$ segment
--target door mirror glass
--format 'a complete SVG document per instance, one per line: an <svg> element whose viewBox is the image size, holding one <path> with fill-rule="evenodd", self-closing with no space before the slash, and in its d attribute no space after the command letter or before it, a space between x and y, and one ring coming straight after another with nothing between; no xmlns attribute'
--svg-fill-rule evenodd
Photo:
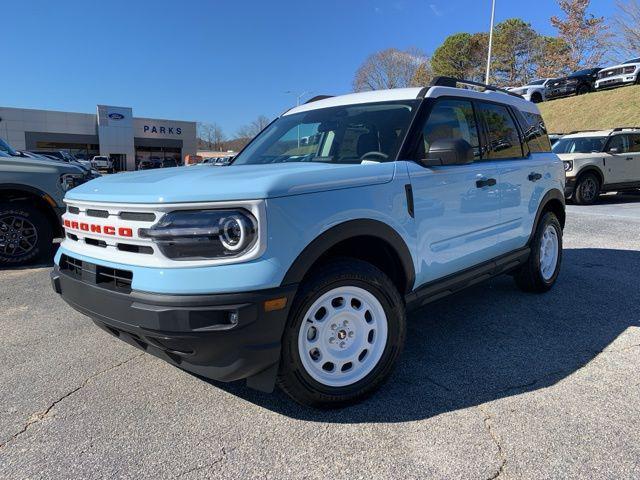
<svg viewBox="0 0 640 480"><path fill-rule="evenodd" d="M462 139L451 140L445 139L440 139L433 142L430 147L429 151L426 156L427 157L420 162L425 166L465 165L474 162L474 149L466 140Z"/></svg>

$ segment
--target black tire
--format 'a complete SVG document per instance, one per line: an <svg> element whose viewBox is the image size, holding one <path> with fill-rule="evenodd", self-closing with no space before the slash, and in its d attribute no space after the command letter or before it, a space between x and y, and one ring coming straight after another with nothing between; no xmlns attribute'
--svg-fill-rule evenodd
<svg viewBox="0 0 640 480"><path fill-rule="evenodd" d="M280 367L277 383L281 389L297 402L303 405L319 408L339 408L358 402L374 392L386 379L392 371L401 352L406 334L405 306L402 298L389 277L373 265L356 259L341 259L328 264L311 274L301 287L292 305L283 337ZM383 308L387 321L387 338L382 355L370 372L363 378L349 385L337 387L320 383L309 374L302 363L298 345L298 336L306 314L315 301L325 294L337 288L346 286L362 288L374 296Z"/></svg>
<svg viewBox="0 0 640 480"><path fill-rule="evenodd" d="M599 197L601 186L599 178L593 173L585 173L579 177L576 183L573 197L576 204L583 205L591 205L595 203Z"/></svg>
<svg viewBox="0 0 640 480"><path fill-rule="evenodd" d="M29 204L17 202L15 203L0 203L0 267L20 266L42 261L49 261L53 254L53 231L52 226L44 213Z"/></svg>
<svg viewBox="0 0 640 480"><path fill-rule="evenodd" d="M539 103L543 102L543 99L541 94L537 92L532 95L531 100L534 103Z"/></svg>
<svg viewBox="0 0 640 480"><path fill-rule="evenodd" d="M578 86L576 92L577 95L583 95L591 92L591 88L586 84L582 84Z"/></svg>
<svg viewBox="0 0 640 480"><path fill-rule="evenodd" d="M514 279L520 289L527 292L539 293L543 293L551 289L556 281L560 271L562 260L562 228L555 214L551 212L546 212L539 221L530 246L531 252L527 262L515 272ZM548 227L554 228L556 234L558 250L557 259L552 275L543 275L541 264L541 251L543 236Z"/></svg>

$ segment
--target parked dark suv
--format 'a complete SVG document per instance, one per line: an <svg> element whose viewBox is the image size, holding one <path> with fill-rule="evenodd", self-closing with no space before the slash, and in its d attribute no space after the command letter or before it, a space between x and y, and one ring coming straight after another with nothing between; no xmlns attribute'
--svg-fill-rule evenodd
<svg viewBox="0 0 640 480"><path fill-rule="evenodd" d="M556 79L548 84L546 95L547 100L568 96L585 94L595 90L595 83L597 79L597 75L601 68L593 68L581 70L573 73L568 76Z"/></svg>

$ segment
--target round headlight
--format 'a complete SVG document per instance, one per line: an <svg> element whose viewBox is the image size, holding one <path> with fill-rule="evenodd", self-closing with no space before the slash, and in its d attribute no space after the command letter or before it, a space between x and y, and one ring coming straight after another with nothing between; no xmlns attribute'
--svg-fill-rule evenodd
<svg viewBox="0 0 640 480"><path fill-rule="evenodd" d="M246 225L246 217L232 216L221 219L222 222L220 240L222 244L227 250L234 251L242 250L246 244L248 239L247 230L252 227Z"/></svg>

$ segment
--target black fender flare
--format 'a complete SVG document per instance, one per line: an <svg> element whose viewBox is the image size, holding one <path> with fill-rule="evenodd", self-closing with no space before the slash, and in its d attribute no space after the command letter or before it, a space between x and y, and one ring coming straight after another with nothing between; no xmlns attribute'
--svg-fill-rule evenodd
<svg viewBox="0 0 640 480"><path fill-rule="evenodd" d="M593 172L597 175L601 183L601 187L604 183L604 174L598 166L592 165L587 165L578 171L576 175L575 174L576 184L581 176L587 173Z"/></svg>
<svg viewBox="0 0 640 480"><path fill-rule="evenodd" d="M282 281L281 286L300 283L313 264L328 250L339 243L348 239L361 236L372 236L384 241L392 247L400 260L406 279L407 289L412 289L415 282L415 270L412 256L404 240L396 230L384 222L370 219L358 219L344 222L334 226L325 231L306 246L289 268Z"/></svg>
<svg viewBox="0 0 640 480"><path fill-rule="evenodd" d="M558 189L554 188L546 192L539 204L538 207L533 225L532 231L527 242L527 245L530 245L541 217L547 206L551 201L557 201L561 203L564 211L566 204L565 194ZM563 228L564 228L564 219L559 219Z"/></svg>
<svg viewBox="0 0 640 480"><path fill-rule="evenodd" d="M21 184L4 183L0 185L0 197L2 196L2 192L6 191L23 192L27 195L31 195L40 199L45 207L45 211L44 211L52 225L55 235L63 235L63 230L61 224L61 216L64 211L64 207L60 207L54 199L44 191L32 186ZM51 202L56 203L56 208L51 203Z"/></svg>
<svg viewBox="0 0 640 480"><path fill-rule="evenodd" d="M21 191L34 195L41 198L45 198L47 196L46 193L41 190L34 187L28 185L7 183L2 183L4 184L0 184L0 192L8 190Z"/></svg>

